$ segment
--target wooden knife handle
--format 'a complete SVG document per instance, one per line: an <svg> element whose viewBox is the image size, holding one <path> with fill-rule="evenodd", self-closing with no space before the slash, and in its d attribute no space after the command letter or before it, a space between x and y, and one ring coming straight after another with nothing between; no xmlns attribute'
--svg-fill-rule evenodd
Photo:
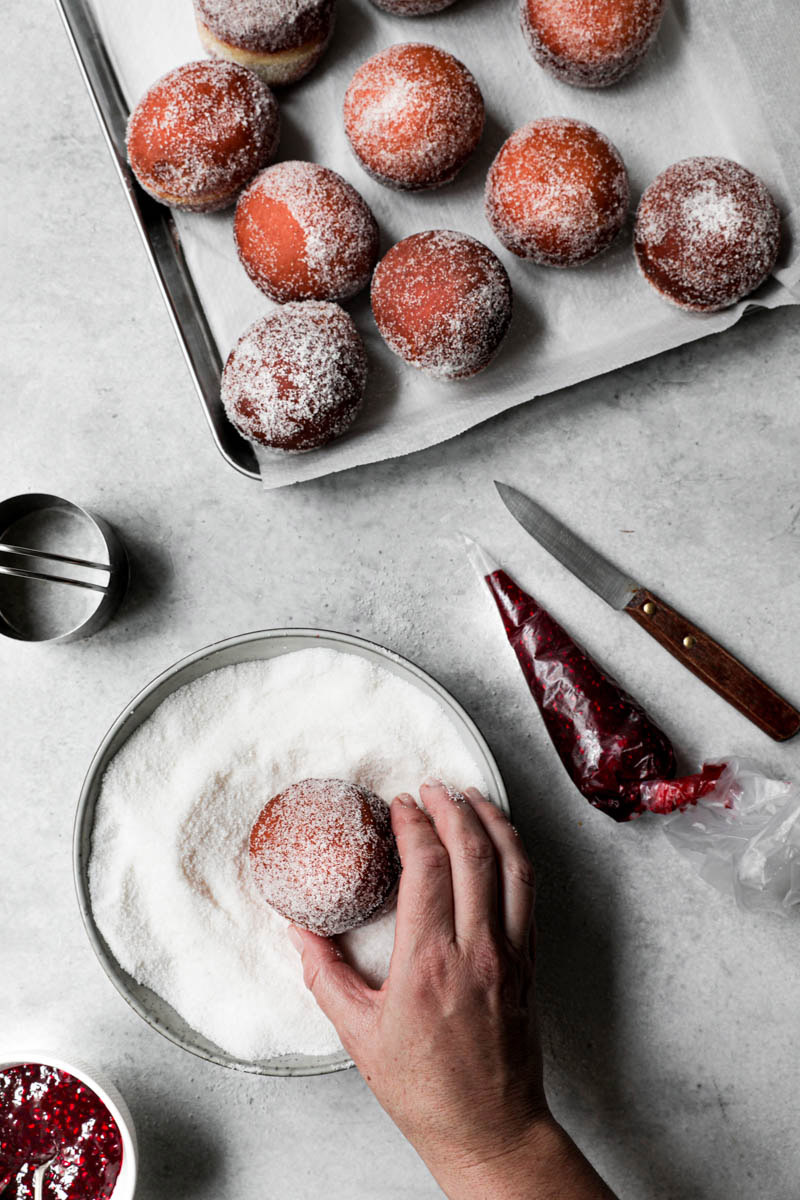
<svg viewBox="0 0 800 1200"><path fill-rule="evenodd" d="M686 667L745 716L775 740L785 741L800 731L800 713L772 689L717 643L675 610L645 588L639 588L625 609L640 625Z"/></svg>

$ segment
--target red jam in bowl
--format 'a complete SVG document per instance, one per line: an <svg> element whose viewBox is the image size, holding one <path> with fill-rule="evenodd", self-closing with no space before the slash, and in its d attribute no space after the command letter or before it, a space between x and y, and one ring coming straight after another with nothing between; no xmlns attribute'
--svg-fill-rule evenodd
<svg viewBox="0 0 800 1200"><path fill-rule="evenodd" d="M3 1200L34 1200L34 1171L43 1163L53 1160L44 1178L43 1200L102 1200L112 1196L122 1163L123 1151L121 1134L115 1120L102 1100L85 1084L67 1072L45 1064L26 1063L0 1069L0 1195Z"/></svg>

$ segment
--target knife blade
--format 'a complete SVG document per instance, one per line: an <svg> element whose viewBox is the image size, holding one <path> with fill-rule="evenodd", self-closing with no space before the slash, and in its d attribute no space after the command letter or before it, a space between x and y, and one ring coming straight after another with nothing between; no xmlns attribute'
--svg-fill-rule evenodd
<svg viewBox="0 0 800 1200"><path fill-rule="evenodd" d="M508 510L529 535L612 607L625 612L687 668L763 731L776 740L784 741L800 732L800 712L708 635L645 587L640 585L581 539L534 500L509 485L494 481L501 499Z"/></svg>

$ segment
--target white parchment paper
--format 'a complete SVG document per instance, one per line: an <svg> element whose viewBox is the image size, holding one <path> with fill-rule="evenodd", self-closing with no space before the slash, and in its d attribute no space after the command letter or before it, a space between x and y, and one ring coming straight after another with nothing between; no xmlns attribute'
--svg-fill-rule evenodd
<svg viewBox="0 0 800 1200"><path fill-rule="evenodd" d="M406 366L385 347L372 320L366 293L347 306L366 341L370 364L367 400L351 432L323 449L303 455L260 455L263 484L274 487L429 447L521 402L731 326L751 303L770 308L800 301L800 251L792 230L800 192L798 139L800 26L795 0L760 0L756 6L732 0L669 0L659 40L642 68L619 86L601 91L576 90L551 79L532 60L518 27L517 0L462 0L436 16L406 20L381 13L366 0L340 0L336 32L323 62L300 85L278 92L283 126L278 157L315 160L336 169L360 191L377 215L383 251L409 233L437 227L463 230L485 241L505 262L514 288L515 312L510 332L494 364L472 380L439 383ZM634 203L653 177L672 162L696 154L721 154L738 160L765 178L785 217L782 254L773 277L751 298L718 315L685 314L660 300L639 276L633 260L629 226L610 250L586 266L568 271L540 268L516 258L497 243L483 215L483 185L489 165L504 139L522 123L546 115L570 115L590 122L612 138L628 166ZM476 155L453 184L433 192L406 195L381 187L364 173L349 150L341 118L343 96L354 70L370 55L393 42L430 41L461 57L477 78L487 105L487 127ZM203 57L189 0L93 0L98 21L131 106L157 77L180 62ZM273 306L249 281L235 254L231 212L216 215L176 214L182 243L223 359L246 326Z"/></svg>

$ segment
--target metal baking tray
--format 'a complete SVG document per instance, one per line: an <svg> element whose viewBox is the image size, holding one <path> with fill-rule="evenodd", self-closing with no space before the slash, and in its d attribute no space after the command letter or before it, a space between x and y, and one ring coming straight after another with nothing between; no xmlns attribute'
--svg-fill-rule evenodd
<svg viewBox="0 0 800 1200"><path fill-rule="evenodd" d="M221 356L209 326L180 243L179 235L170 210L154 201L137 183L127 162L125 138L129 110L93 15L89 0L55 0L118 175L121 181L142 240L217 448L228 463L240 473L253 479L260 479L258 464L251 445L240 436L226 418L220 399Z"/></svg>

